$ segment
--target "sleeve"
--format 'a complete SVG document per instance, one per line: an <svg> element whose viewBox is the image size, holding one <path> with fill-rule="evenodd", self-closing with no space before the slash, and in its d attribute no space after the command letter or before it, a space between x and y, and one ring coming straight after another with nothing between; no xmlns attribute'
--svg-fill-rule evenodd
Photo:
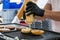
<svg viewBox="0 0 60 40"><path fill-rule="evenodd" d="M37 6L41 9L45 9L44 8L48 0L39 0L36 2Z"/></svg>
<svg viewBox="0 0 60 40"><path fill-rule="evenodd" d="M19 23L20 25L20 21L16 15L12 22L13 23Z"/></svg>
<svg viewBox="0 0 60 40"><path fill-rule="evenodd" d="M51 4L51 0L47 0L49 1L47 3Z"/></svg>

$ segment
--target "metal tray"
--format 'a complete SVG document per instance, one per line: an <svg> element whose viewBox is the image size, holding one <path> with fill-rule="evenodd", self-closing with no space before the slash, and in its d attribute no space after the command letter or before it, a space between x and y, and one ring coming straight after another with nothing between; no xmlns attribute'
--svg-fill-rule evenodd
<svg viewBox="0 0 60 40"><path fill-rule="evenodd" d="M14 23L7 23L5 24L0 24L0 26L4 26L4 27L8 26L12 26L16 28L26 28L28 26L24 26L20 24Z"/></svg>
<svg viewBox="0 0 60 40"><path fill-rule="evenodd" d="M12 38L18 37L19 39L19 40L23 39L30 40L44 40L54 38L59 37L60 39L60 33L57 33L52 31L44 30L46 32L44 34L39 36L35 36L31 34L23 34L19 31L14 31L2 33L5 35Z"/></svg>
<svg viewBox="0 0 60 40"><path fill-rule="evenodd" d="M20 40L26 39L27 40L47 40L47 39L59 37L60 39L60 33L55 32L47 30L41 29L45 31L45 33L44 34L39 36L35 36L31 34L22 34L21 31L14 30L12 31L7 32L3 32L1 33L5 35L5 36L13 38L18 37L19 39ZM5 24L0 24L0 26L12 26L17 27L26 28L26 26L23 26L19 24L13 23L9 23ZM32 29L37 29L35 28L34 28ZM39 30L41 30L40 28Z"/></svg>

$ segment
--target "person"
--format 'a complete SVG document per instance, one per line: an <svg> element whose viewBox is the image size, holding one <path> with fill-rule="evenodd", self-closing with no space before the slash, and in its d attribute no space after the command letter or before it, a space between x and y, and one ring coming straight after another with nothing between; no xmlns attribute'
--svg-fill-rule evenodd
<svg viewBox="0 0 60 40"><path fill-rule="evenodd" d="M38 8L40 7L36 4L30 1L31 2L28 2L26 6L27 6L26 11L27 14L28 12L27 16L31 15L29 14L34 14L34 17L35 15L38 20L43 20L47 18L55 21L52 21L52 27L53 31L58 32L60 32L59 30L60 28L60 0L48 0L47 4L45 5L45 9Z"/></svg>

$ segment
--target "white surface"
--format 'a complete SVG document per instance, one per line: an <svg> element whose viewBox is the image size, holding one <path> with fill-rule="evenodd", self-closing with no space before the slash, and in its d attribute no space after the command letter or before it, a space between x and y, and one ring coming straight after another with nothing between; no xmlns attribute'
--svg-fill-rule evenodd
<svg viewBox="0 0 60 40"><path fill-rule="evenodd" d="M48 0L38 0L36 4L40 7L38 8L44 9L44 7L46 4Z"/></svg>
<svg viewBox="0 0 60 40"><path fill-rule="evenodd" d="M23 1L21 0L10 0L11 3L13 3L13 2L17 4L19 4Z"/></svg>
<svg viewBox="0 0 60 40"><path fill-rule="evenodd" d="M20 21L16 15L12 22L13 23L20 23Z"/></svg>
<svg viewBox="0 0 60 40"><path fill-rule="evenodd" d="M0 11L2 11L3 5L4 4L0 4Z"/></svg>

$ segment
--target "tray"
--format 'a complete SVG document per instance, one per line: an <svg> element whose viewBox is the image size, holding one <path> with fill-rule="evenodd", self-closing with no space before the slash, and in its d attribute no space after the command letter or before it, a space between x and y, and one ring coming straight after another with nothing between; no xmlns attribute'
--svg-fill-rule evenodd
<svg viewBox="0 0 60 40"><path fill-rule="evenodd" d="M3 34L9 37L13 38L18 37L19 39L19 40L23 39L30 40L45 40L58 37L60 38L60 33L52 32L54 31L43 30L46 32L44 34L39 36L35 36L30 34L24 34L19 31L17 31L5 32Z"/></svg>
<svg viewBox="0 0 60 40"><path fill-rule="evenodd" d="M31 35L26 34L22 34L21 31L14 30L7 32L0 32L3 33L5 36L13 38L18 37L19 39L20 40L24 39L29 40L45 40L58 37L60 38L60 33L55 32L43 29L38 29L40 30L44 30L46 32L44 34L39 36L35 36L30 34ZM28 26L19 25L21 24L12 23L9 23L5 24L0 24L0 26L13 26L17 28L18 27L22 28L26 28ZM31 29L35 29L37 28L33 28Z"/></svg>
<svg viewBox="0 0 60 40"><path fill-rule="evenodd" d="M26 28L28 26L24 26L20 24L14 23L8 23L4 24L0 24L0 26L4 27L8 26L12 26L16 28Z"/></svg>

